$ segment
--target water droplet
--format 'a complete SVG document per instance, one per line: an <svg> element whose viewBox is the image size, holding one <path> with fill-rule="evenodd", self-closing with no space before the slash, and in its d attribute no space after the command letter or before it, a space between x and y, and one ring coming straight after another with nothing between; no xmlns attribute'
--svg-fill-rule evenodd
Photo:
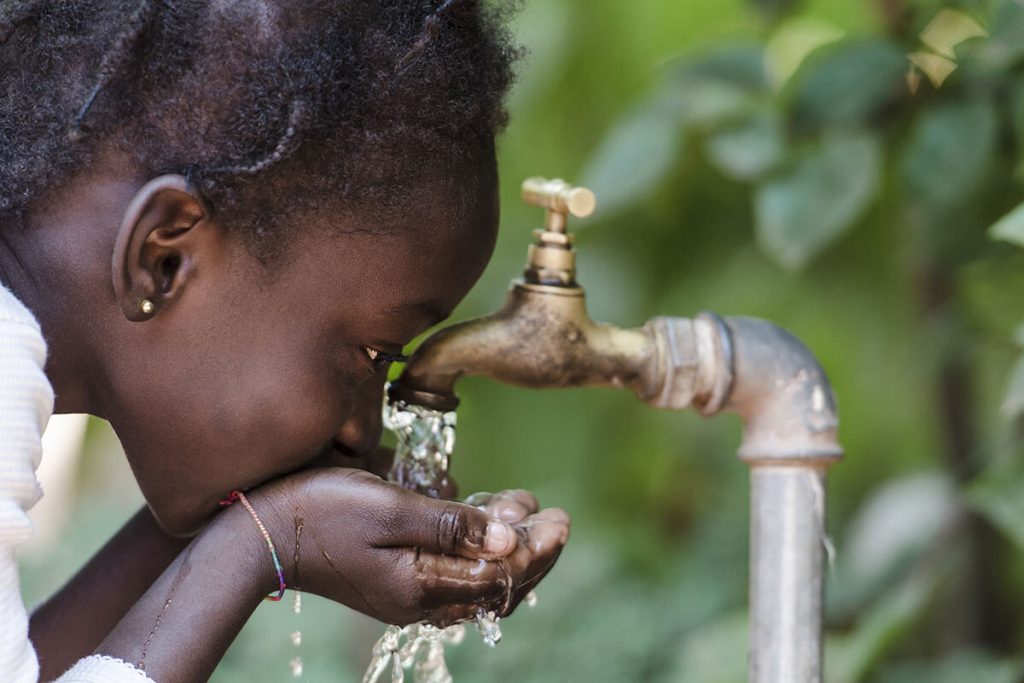
<svg viewBox="0 0 1024 683"><path fill-rule="evenodd" d="M294 647L298 647L301 645L302 637L301 631L296 630L290 634L290 638L291 642Z"/></svg>
<svg viewBox="0 0 1024 683"><path fill-rule="evenodd" d="M493 647L501 640L502 636L499 622L501 621L494 611L485 611L482 609L477 612L476 619L477 628L485 644L489 646Z"/></svg>
<svg viewBox="0 0 1024 683"><path fill-rule="evenodd" d="M298 678L302 676L303 670L303 663L301 657L294 657L289 661L289 665L291 673L294 678Z"/></svg>
<svg viewBox="0 0 1024 683"><path fill-rule="evenodd" d="M530 591L524 598L524 602L528 608L532 608L536 606L538 599L536 594L534 591Z"/></svg>

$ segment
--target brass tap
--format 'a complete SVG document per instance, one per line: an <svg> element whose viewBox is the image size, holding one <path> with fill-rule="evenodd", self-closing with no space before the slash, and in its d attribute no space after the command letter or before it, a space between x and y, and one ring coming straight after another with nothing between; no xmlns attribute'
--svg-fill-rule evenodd
<svg viewBox="0 0 1024 683"><path fill-rule="evenodd" d="M582 218L591 215L596 207L596 199L592 191L586 188L572 186L560 179L551 180L536 177L525 180L522 186L522 198L527 203L546 208L544 228L535 230L536 243L529 246L527 264L523 277L527 283L557 286L575 286L575 253L572 247L573 237L568 231L568 214Z"/></svg>
<svg viewBox="0 0 1024 683"><path fill-rule="evenodd" d="M535 388L604 385L632 388L643 396L648 393L655 343L646 329L622 329L593 322L586 311L584 290L576 283L574 240L568 229L568 216L585 217L593 213L596 203L593 192L558 179L530 178L522 184L523 201L547 209L543 228L533 231L537 241L529 246L523 278L512 281L505 305L493 314L448 327L428 338L415 352L402 375L389 389L390 397L440 409L453 409L458 402L454 392L454 383L464 374L483 375L510 384Z"/></svg>
<svg viewBox="0 0 1024 683"><path fill-rule="evenodd" d="M567 216L587 217L596 208L593 192L561 181L531 178L523 182L523 200L546 209L544 228L535 230L536 242L530 245L523 277L512 282L503 308L487 316L452 325L433 334L417 348L401 376L389 387L390 398L442 410L452 410L459 404L453 387L463 375L481 375L509 384L531 388L602 386L632 389L640 399L655 407L678 410L696 408L706 416L722 411L738 412L745 422L745 436L739 455L748 461L833 461L842 453L836 440L836 410L829 381L813 356L798 340L771 323L744 317L721 318L705 312L693 318L656 317L640 328L626 329L592 321L586 309L584 290L576 281L575 254Z"/></svg>

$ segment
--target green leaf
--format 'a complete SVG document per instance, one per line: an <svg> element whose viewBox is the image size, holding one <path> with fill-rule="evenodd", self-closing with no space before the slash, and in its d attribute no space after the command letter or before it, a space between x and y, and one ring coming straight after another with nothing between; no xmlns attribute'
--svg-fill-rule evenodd
<svg viewBox="0 0 1024 683"><path fill-rule="evenodd" d="M947 570L940 564L929 571L912 573L902 581L897 583L879 599L862 615L853 631L847 635L832 637L827 641L825 658L830 672L829 680L833 683L856 683L862 680L888 651L914 630L914 626L928 606L936 589Z"/></svg>
<svg viewBox="0 0 1024 683"><path fill-rule="evenodd" d="M1020 548L1024 549L1024 474L1024 467L1016 460L998 461L988 467L969 487L966 492L967 501L987 518Z"/></svg>
<svg viewBox="0 0 1024 683"><path fill-rule="evenodd" d="M617 122L602 142L581 175L583 184L592 189L598 198L597 210L604 215L613 214L645 197L656 189L671 169L680 152L682 137L677 123L669 113L655 103L648 103Z"/></svg>
<svg viewBox="0 0 1024 683"><path fill-rule="evenodd" d="M903 51L893 43L879 39L845 41L816 50L801 66L793 77L792 106L796 122L814 127L837 123L859 124L888 104L908 92L903 79L908 66Z"/></svg>
<svg viewBox="0 0 1024 683"><path fill-rule="evenodd" d="M775 30L765 46L766 69L774 85L778 88L786 83L810 54L825 45L839 41L844 35L843 29L829 22L809 16L799 15L785 21Z"/></svg>
<svg viewBox="0 0 1024 683"><path fill-rule="evenodd" d="M986 100L950 103L925 110L915 125L906 149L901 171L910 195L939 211L946 207L967 201L981 185L994 155L997 132L997 118L993 105Z"/></svg>
<svg viewBox="0 0 1024 683"><path fill-rule="evenodd" d="M765 66L763 47L755 43L738 43L716 47L702 52L686 55L675 59L669 63L670 72L675 82L706 81L715 81L733 86L748 92L766 91L768 87Z"/></svg>
<svg viewBox="0 0 1024 683"><path fill-rule="evenodd" d="M829 613L844 619L891 587L893 581L903 576L924 551L950 524L958 512L954 485L949 477L937 471L917 473L879 485L860 507L845 532L846 537L828 593Z"/></svg>
<svg viewBox="0 0 1024 683"><path fill-rule="evenodd" d="M1024 148L1024 78L1017 78L1009 87L1010 116L1013 122L1013 127L1016 144L1018 152Z"/></svg>
<svg viewBox="0 0 1024 683"><path fill-rule="evenodd" d="M673 64L665 92L666 100L683 125L689 127L712 128L740 117L750 111L768 90L762 47L743 44L721 48L693 57L676 60Z"/></svg>
<svg viewBox="0 0 1024 683"><path fill-rule="evenodd" d="M1024 55L1024 6L1017 0L999 0L993 4L993 10L988 22L990 31L988 39L980 42L977 51L978 58L990 68L999 69L1010 67Z"/></svg>
<svg viewBox="0 0 1024 683"><path fill-rule="evenodd" d="M763 110L757 112L748 119L713 132L706 141L707 154L711 162L723 173L737 180L746 181L757 179L779 164L784 154L784 134L782 121L777 111L771 110Z"/></svg>
<svg viewBox="0 0 1024 683"><path fill-rule="evenodd" d="M1024 246L1024 202L997 221L989 230L989 234L993 239L1005 241L1013 243L1019 246Z"/></svg>
<svg viewBox="0 0 1024 683"><path fill-rule="evenodd" d="M805 265L810 259L849 229L867 206L877 190L882 156L879 141L868 133L828 134L784 173L771 178L757 189L754 200L754 207L757 237L763 249L784 267L795 270Z"/></svg>

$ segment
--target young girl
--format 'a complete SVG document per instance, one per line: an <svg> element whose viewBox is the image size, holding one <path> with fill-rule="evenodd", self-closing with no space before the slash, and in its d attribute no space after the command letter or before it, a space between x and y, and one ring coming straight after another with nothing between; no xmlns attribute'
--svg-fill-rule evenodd
<svg viewBox="0 0 1024 683"><path fill-rule="evenodd" d="M568 535L568 518L559 510L541 510L526 491L499 496L488 511L417 496L360 470L379 458L380 410L387 365L413 337L445 318L476 280L491 254L498 220L494 147L514 55L494 15L475 0L0 0L0 327L0 680L17 682L60 677L61 681L205 680L259 601L286 585L328 597L389 623L467 619L480 605L507 613L551 567ZM13 550L31 534L25 512L38 498L39 437L51 412L90 412L113 424L148 504L67 585L27 619L19 594ZM220 507L232 491L241 504Z"/></svg>

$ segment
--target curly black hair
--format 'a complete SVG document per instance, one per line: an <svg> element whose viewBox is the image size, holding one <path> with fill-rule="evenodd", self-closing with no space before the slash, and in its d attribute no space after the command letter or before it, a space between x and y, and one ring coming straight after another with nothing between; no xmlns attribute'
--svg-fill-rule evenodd
<svg viewBox="0 0 1024 683"><path fill-rule="evenodd" d="M283 210L315 206L327 195L358 206L366 202L395 206L418 181L489 146L505 124L504 98L512 80L516 52L502 23L509 8L469 0L0 0L0 225L21 224L37 202L91 164L106 145L133 155L143 173L182 173L195 182L227 225L245 231L257 253L287 237L275 234L273 217Z"/></svg>

